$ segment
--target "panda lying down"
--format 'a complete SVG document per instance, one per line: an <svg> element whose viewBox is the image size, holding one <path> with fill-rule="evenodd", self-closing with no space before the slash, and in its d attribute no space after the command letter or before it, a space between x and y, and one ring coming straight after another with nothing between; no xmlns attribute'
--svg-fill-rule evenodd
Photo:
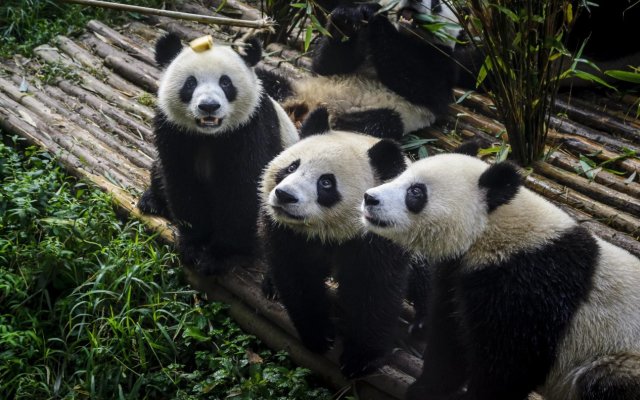
<svg viewBox="0 0 640 400"><path fill-rule="evenodd" d="M434 266L423 375L410 387L408 399L447 399L506 400L525 399L529 392L536 390L548 400L640 400L640 260L629 253L594 236L557 207L522 186L520 176L512 165L503 163L489 166L477 158L455 154L444 154L417 161L393 181L365 191L362 217L368 230L424 255Z"/></svg>

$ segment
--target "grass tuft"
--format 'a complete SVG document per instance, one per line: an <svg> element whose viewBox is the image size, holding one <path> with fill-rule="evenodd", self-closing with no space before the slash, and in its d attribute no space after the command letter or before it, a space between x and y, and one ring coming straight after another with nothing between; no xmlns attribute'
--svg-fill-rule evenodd
<svg viewBox="0 0 640 400"><path fill-rule="evenodd" d="M253 336L244 333L231 320L223 304L202 302L198 294L184 285L172 248L157 243L138 221L122 222L116 218L109 195L66 176L53 157L29 146L20 153L13 148L21 141L2 137L13 142L11 146L0 143L0 387L3 398L43 398L148 399L165 398L188 399L331 399L331 394L326 389L312 386L308 370L294 367L285 354L271 352Z"/></svg>

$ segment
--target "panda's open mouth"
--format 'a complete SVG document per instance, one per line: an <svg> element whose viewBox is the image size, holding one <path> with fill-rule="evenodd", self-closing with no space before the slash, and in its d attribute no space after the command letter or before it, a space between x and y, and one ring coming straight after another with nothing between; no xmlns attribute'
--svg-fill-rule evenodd
<svg viewBox="0 0 640 400"><path fill-rule="evenodd" d="M392 224L390 222L379 219L369 214L365 213L364 217L369 223L375 226L384 228L388 227Z"/></svg>
<svg viewBox="0 0 640 400"><path fill-rule="evenodd" d="M283 217L295 220L300 220L300 221L304 219L304 217L292 214L288 212L283 208L279 206L271 205L273 206L271 206L274 212L279 216L283 216Z"/></svg>
<svg viewBox="0 0 640 400"><path fill-rule="evenodd" d="M198 126L205 127L219 127L224 119L211 116L206 116L208 117L196 118L196 123Z"/></svg>
<svg viewBox="0 0 640 400"><path fill-rule="evenodd" d="M418 11L412 8L408 7L404 7L397 12L397 18L399 23L402 24L413 25L414 21L414 15L418 13Z"/></svg>

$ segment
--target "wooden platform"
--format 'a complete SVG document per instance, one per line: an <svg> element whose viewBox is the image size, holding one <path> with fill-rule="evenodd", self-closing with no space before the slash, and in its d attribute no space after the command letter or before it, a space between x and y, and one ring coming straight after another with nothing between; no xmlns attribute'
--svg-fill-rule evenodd
<svg viewBox="0 0 640 400"><path fill-rule="evenodd" d="M140 215L134 205L148 182L148 172L154 157L150 122L153 116L154 95L160 73L153 63L153 42L165 31L174 31L186 41L210 32L219 41L230 42L238 31L183 24L162 17L143 22L133 22L115 30L97 21L89 22L86 33L76 39L58 37L53 45L38 47L35 59L0 60L0 128L19 135L55 154L70 172L91 181L112 195L126 213L143 220L169 242L174 239L174 231L164 220ZM638 98L630 95L608 97L587 92L560 95L549 138L550 154L546 162L538 164L527 178L527 186L550 199L570 213L596 234L640 256L640 186L639 182L640 158L625 155L631 150L640 155L640 123L635 114ZM229 276L204 283L201 288L211 298L227 302L231 307L231 314L244 329L257 335L271 348L288 350L296 362L315 371L336 388L348 388L351 384L342 377L336 365L338 348L325 357L304 350L282 306L264 299L260 290L262 272L257 265L238 266ZM498 142L503 130L488 99L472 94L459 104L451 105L449 114L442 123L423 132L424 136L438 139L437 146L442 149L451 149L466 138L476 137L487 147ZM407 387L421 371L421 344L401 335L397 350L380 374L360 380L354 384L360 399L402 399ZM263 63L293 77L308 74L309 59L282 45L269 45ZM575 173L581 168L581 153L600 163L612 159L606 166L626 173L621 176L602 170L591 179ZM399 329L404 333L413 313L408 305L399 320ZM242 16L254 18L257 10L242 5ZM205 12L197 6L189 6L185 11Z"/></svg>

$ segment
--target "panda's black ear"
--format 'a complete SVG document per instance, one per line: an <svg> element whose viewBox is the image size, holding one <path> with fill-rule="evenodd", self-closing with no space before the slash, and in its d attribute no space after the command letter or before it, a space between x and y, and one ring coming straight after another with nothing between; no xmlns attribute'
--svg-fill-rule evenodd
<svg viewBox="0 0 640 400"><path fill-rule="evenodd" d="M369 161L377 176L383 181L384 181L394 178L402 173L407 167L403 152L399 145L394 141L387 139L383 139L378 142L368 150Z"/></svg>
<svg viewBox="0 0 640 400"><path fill-rule="evenodd" d="M491 212L501 205L509 202L517 193L522 183L522 179L515 165L508 162L502 162L491 166L480 176L479 181L480 187L487 189L487 199L488 211Z"/></svg>
<svg viewBox="0 0 640 400"><path fill-rule="evenodd" d="M245 45L244 45L239 53L245 62L249 67L253 67L261 60L262 54L262 47L257 37L251 37L245 41Z"/></svg>
<svg viewBox="0 0 640 400"><path fill-rule="evenodd" d="M328 110L324 107L318 107L307 115L301 126L300 131L300 138L309 137L307 136L322 134L330 130L329 119L329 115Z"/></svg>
<svg viewBox="0 0 640 400"><path fill-rule="evenodd" d="M461 144L453 150L453 153L457 153L471 156L476 157L480 148L480 143L476 140L468 140Z"/></svg>
<svg viewBox="0 0 640 400"><path fill-rule="evenodd" d="M158 66L162 67L166 67L181 51L183 47L180 38L174 33L169 33L157 40L155 47L155 59Z"/></svg>

